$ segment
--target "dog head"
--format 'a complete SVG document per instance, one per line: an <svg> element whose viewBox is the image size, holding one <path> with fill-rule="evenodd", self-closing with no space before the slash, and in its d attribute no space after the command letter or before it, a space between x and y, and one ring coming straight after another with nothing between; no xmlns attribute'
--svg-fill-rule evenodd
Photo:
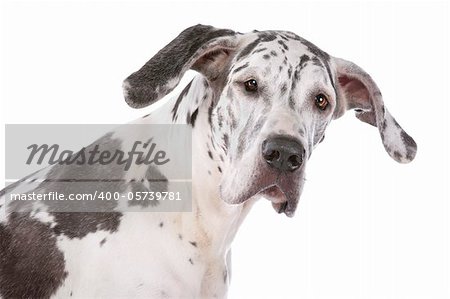
<svg viewBox="0 0 450 299"><path fill-rule="evenodd" d="M202 25L197 25L187 29L160 51L138 71L129 76L124 82L124 94L128 105L137 108L144 107L163 97L177 85L185 71L192 68L203 75L214 94L209 110L212 141L223 157L220 193L223 200L231 204L240 204L256 195L263 195L271 200L275 209L289 216L294 214L303 187L305 166L314 148L323 140L325 131L329 123L351 109L355 110L357 118L378 128L384 147L391 157L402 164L414 159L417 147L414 141L398 124L385 107L378 87L368 74L354 63L330 56L311 43L290 32L280 31L253 32L244 34Z"/></svg>

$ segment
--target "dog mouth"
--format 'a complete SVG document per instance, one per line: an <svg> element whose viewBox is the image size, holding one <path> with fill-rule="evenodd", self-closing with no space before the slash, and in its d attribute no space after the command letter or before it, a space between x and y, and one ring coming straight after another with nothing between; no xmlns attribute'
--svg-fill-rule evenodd
<svg viewBox="0 0 450 299"><path fill-rule="evenodd" d="M273 171L254 171L251 175L251 179L245 183L239 179L239 175L225 177L233 179L222 181L219 187L221 199L230 204L240 204L253 198L266 198L271 202L274 209L279 214L283 213L288 217L293 217L295 213L303 187L304 177L303 168L301 171L288 173L281 173Z"/></svg>
<svg viewBox="0 0 450 299"><path fill-rule="evenodd" d="M261 195L267 199L272 202L273 207L277 213L285 213L288 204L288 200L285 194L278 186L274 185L262 190L259 194Z"/></svg>

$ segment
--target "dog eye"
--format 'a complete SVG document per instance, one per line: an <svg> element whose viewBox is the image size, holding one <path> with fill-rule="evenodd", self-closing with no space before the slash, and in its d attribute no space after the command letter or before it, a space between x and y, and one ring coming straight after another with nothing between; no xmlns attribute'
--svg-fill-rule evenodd
<svg viewBox="0 0 450 299"><path fill-rule="evenodd" d="M327 107L329 103L327 97L323 94L317 94L315 98L315 103L316 107L320 109L321 110L325 110Z"/></svg>
<svg viewBox="0 0 450 299"><path fill-rule="evenodd" d="M244 83L244 84L246 91L253 92L257 91L258 87L257 81L255 79L251 79L245 82Z"/></svg>

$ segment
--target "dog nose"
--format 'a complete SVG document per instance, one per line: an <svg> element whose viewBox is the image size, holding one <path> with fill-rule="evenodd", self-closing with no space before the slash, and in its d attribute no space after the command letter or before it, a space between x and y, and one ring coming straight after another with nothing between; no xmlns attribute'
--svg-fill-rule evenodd
<svg viewBox="0 0 450 299"><path fill-rule="evenodd" d="M285 172L292 172L298 169L302 165L305 152L304 148L299 141L289 137L279 136L264 140L262 144L262 155L267 164L272 167L280 171Z"/></svg>

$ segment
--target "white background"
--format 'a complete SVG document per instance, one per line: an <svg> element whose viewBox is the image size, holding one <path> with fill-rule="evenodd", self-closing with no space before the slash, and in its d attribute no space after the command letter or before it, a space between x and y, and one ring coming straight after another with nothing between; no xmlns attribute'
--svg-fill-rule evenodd
<svg viewBox="0 0 450 299"><path fill-rule="evenodd" d="M352 60L367 70L378 83L387 106L397 120L415 139L419 147L416 160L408 165L399 165L385 153L376 129L360 122L350 113L333 123L328 130L324 141L313 154L308 167L306 186L295 218L291 219L275 213L268 202L259 202L243 224L233 245L233 269L230 298L450 298L449 235L450 231L449 174L449 5L441 3L382 3L342 2L338 3L266 2L161 2L157 3L129 1L68 2L61 1L3 1L1 7L1 95L1 124L12 123L124 123L147 113L149 109L133 110L127 106L122 98L121 82L186 27L199 23L245 32L255 29L283 29L293 31L311 41L332 55ZM4 180L4 129L2 125L0 133L0 181Z"/></svg>

